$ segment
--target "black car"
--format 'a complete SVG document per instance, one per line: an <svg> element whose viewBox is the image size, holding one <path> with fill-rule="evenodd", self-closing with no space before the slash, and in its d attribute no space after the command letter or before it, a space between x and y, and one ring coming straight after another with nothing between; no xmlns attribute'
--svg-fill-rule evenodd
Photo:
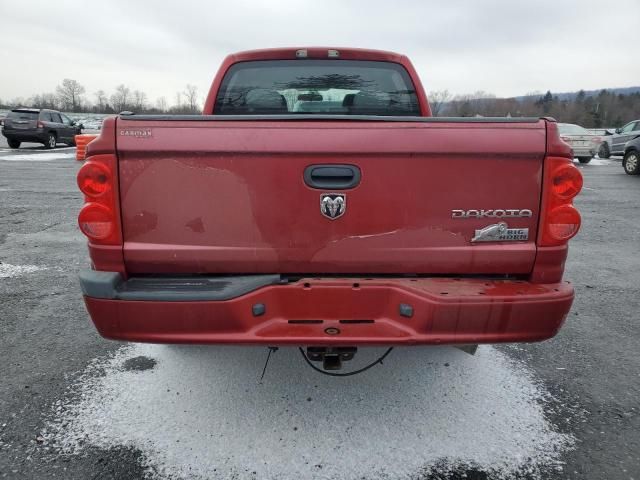
<svg viewBox="0 0 640 480"><path fill-rule="evenodd" d="M4 119L2 133L7 139L10 148L19 148L22 142L30 142L41 143L47 148L54 148L60 142L71 146L75 145L75 135L80 134L83 126L58 111L45 109L18 108L10 111Z"/></svg>

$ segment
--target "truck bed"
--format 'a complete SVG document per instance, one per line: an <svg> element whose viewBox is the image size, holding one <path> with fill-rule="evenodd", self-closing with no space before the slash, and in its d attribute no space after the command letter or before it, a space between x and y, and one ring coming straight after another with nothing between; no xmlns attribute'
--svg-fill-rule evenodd
<svg viewBox="0 0 640 480"><path fill-rule="evenodd" d="M307 361L323 359L325 368L338 368L341 356L333 348L340 345L352 353L358 345L420 345L539 341L554 336L565 320L575 293L562 279L569 241L578 231L582 219L571 202L583 186L581 174L572 163L572 149L561 140L554 119L520 118L433 118L424 89L408 57L393 52L329 47L260 49L227 56L214 79L200 116L156 116L125 114L105 120L101 135L89 145L87 162L78 172L78 186L86 194L78 225L89 240L92 269L80 273L80 283L90 316L103 337L121 340L175 343L216 343L309 346Z"/></svg>

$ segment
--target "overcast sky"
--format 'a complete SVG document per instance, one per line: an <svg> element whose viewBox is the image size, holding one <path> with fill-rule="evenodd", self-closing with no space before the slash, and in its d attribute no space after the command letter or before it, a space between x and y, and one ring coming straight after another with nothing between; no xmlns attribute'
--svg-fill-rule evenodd
<svg viewBox="0 0 640 480"><path fill-rule="evenodd" d="M333 0L311 1L270 0L262 2L243 0L214 1L116 0L72 1L0 0L0 99L7 100L52 91L65 78L74 78L87 88L87 98L93 102L95 90L104 89L109 95L119 83L145 91L152 102L164 95L170 105L175 102L175 93L189 83L197 85L203 98L215 71L226 54L240 50L284 46L347 46L391 50L407 54L416 66L427 91L447 89L457 95L481 90L501 96L512 96L550 89L555 92L640 85L639 38L640 0L520 1Z"/></svg>

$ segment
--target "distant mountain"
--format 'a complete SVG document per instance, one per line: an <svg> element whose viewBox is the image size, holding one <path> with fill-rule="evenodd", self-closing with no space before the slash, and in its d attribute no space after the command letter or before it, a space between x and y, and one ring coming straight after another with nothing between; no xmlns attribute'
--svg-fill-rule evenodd
<svg viewBox="0 0 640 480"><path fill-rule="evenodd" d="M605 88L603 89L616 94L622 94L626 95L640 92L640 86L635 86L633 87L611 88ZM557 96L559 100L573 100L578 95L579 91L570 92L558 93L551 91L552 95L555 97ZM538 97L542 96L547 92L541 92L543 93L532 95L527 95L515 97L518 100L522 100L533 97ZM586 96L597 96L602 89L596 90L584 90Z"/></svg>

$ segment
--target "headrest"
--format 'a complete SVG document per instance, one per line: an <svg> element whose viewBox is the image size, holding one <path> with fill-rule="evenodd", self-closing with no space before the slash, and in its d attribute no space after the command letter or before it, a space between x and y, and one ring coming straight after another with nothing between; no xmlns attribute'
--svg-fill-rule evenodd
<svg viewBox="0 0 640 480"><path fill-rule="evenodd" d="M263 111L264 110L274 111L277 113L287 113L286 101L284 97L274 90L260 88L251 90L246 94L245 98L246 106L251 110Z"/></svg>

